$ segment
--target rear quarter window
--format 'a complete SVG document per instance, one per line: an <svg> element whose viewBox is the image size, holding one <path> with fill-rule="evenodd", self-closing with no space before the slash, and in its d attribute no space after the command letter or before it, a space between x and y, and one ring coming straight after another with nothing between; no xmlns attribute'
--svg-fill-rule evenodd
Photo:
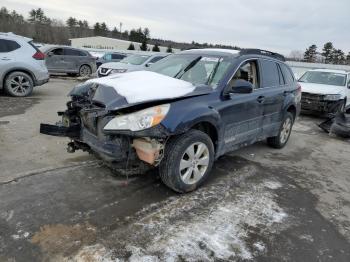
<svg viewBox="0 0 350 262"><path fill-rule="evenodd" d="M12 40L0 39L0 53L2 53L11 52L20 48L21 46L16 42Z"/></svg>
<svg viewBox="0 0 350 262"><path fill-rule="evenodd" d="M294 83L295 79L291 71L286 65L282 64L280 64L281 69L285 80L286 84L290 84Z"/></svg>
<svg viewBox="0 0 350 262"><path fill-rule="evenodd" d="M261 60L262 80L262 86L263 88L270 87L278 87L280 84L280 78L278 66L276 62L267 60Z"/></svg>
<svg viewBox="0 0 350 262"><path fill-rule="evenodd" d="M86 56L88 55L84 52L79 50L69 49L65 49L65 55L72 56Z"/></svg>

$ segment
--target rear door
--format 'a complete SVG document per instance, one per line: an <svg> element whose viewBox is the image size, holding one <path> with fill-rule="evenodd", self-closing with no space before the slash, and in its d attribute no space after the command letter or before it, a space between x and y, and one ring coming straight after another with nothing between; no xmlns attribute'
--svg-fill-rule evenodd
<svg viewBox="0 0 350 262"><path fill-rule="evenodd" d="M78 50L73 49L69 48L64 48L64 55L65 59L66 69L70 71L76 72L79 70L80 66L83 62L83 57L81 56L81 52Z"/></svg>
<svg viewBox="0 0 350 262"><path fill-rule="evenodd" d="M280 126L280 122L282 119L282 111L284 100L284 91L286 90L286 86L281 70L279 63L273 60L263 59L259 59L260 66L262 83L260 89L256 91L260 95L263 108L262 126L263 136L268 137L274 134L274 133Z"/></svg>
<svg viewBox="0 0 350 262"><path fill-rule="evenodd" d="M14 62L14 61L16 58L16 53L15 51L19 49L21 47L17 42L12 40L2 39L0 37L0 66L3 65L4 65L10 62Z"/></svg>

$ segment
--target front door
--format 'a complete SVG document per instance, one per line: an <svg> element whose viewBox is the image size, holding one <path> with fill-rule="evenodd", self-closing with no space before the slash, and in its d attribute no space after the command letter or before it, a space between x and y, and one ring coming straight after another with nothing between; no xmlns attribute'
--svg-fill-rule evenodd
<svg viewBox="0 0 350 262"><path fill-rule="evenodd" d="M254 91L252 93L246 94L240 94L234 93L230 95L230 97L221 102L217 109L218 109L224 124L224 148L225 152L234 150L242 146L256 142L260 138L261 134L263 108L262 104L261 95ZM239 69L229 83L231 85L238 79L242 79L251 82L256 90L260 88L260 79L257 60L250 60L241 65Z"/></svg>
<svg viewBox="0 0 350 262"><path fill-rule="evenodd" d="M48 70L53 71L60 71L64 70L66 66L65 64L64 57L64 53L63 48L55 48L48 52L48 53L45 60Z"/></svg>

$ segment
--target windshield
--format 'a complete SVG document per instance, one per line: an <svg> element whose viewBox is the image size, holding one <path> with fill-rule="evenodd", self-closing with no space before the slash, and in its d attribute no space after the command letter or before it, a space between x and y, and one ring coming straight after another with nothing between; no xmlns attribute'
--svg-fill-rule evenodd
<svg viewBox="0 0 350 262"><path fill-rule="evenodd" d="M307 71L299 80L299 82L312 83L328 85L341 86L345 86L346 82L346 75L344 74L331 72L313 71Z"/></svg>
<svg viewBox="0 0 350 262"><path fill-rule="evenodd" d="M223 75L224 75L230 64L230 62L226 61L221 57L217 56L195 55L172 55L168 57L161 60L155 64L150 67L149 70L155 72L172 77L184 80L190 82L195 85L208 85L214 88L216 88Z"/></svg>
<svg viewBox="0 0 350 262"><path fill-rule="evenodd" d="M123 63L135 65L140 65L144 63L149 57L150 56L144 55L131 55L121 60L120 62Z"/></svg>

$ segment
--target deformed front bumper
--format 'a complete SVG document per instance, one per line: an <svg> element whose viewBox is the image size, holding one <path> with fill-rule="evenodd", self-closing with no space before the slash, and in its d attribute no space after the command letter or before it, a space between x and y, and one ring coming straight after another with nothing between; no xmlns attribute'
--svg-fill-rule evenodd
<svg viewBox="0 0 350 262"><path fill-rule="evenodd" d="M94 134L90 132L85 128L81 128L80 125L75 125L67 127L60 125L40 124L40 133L47 135L62 137L69 137L74 141L72 146L76 149L82 149L85 151L92 151L98 154L99 156L108 161L122 161L126 159L128 150L130 146L129 140L125 137L121 136L115 137L109 139L105 138L99 138Z"/></svg>

